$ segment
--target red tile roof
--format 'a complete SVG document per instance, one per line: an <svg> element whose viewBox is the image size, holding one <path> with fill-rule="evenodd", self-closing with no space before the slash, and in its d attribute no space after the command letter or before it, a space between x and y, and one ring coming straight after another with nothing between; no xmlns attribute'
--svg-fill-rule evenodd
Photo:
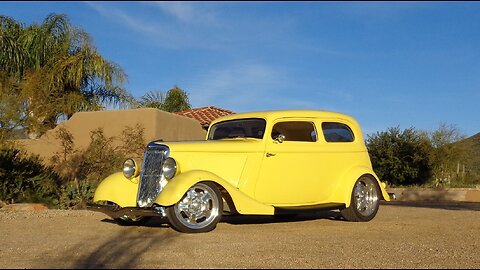
<svg viewBox="0 0 480 270"><path fill-rule="evenodd" d="M213 106L207 106L209 107L194 108L194 109L177 112L175 113L177 114L189 117L195 119L200 122L201 125L205 127L209 125L212 121L222 116L230 115L235 113L229 110L224 109Z"/></svg>

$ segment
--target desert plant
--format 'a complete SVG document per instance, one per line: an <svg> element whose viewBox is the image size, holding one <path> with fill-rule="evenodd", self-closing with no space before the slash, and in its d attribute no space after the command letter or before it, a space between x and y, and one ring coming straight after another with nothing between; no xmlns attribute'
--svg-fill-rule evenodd
<svg viewBox="0 0 480 270"><path fill-rule="evenodd" d="M79 181L76 178L60 188L59 209L82 209L86 207L86 203L92 200L94 195L95 186L88 181Z"/></svg>
<svg viewBox="0 0 480 270"><path fill-rule="evenodd" d="M139 123L133 127L126 126L119 138L105 136L103 129L99 128L91 132L91 141L86 149L76 149L74 143L74 138L70 132L63 128L58 129L56 136L60 141L62 146L61 150L54 155L51 160L54 165L54 169L62 178L62 184L60 190L60 208L80 208L84 207L86 202L93 200L94 191L100 180L115 172L119 171L125 158L132 156L138 158L142 156L145 146L144 133L144 129ZM120 140L119 145L114 142Z"/></svg>
<svg viewBox="0 0 480 270"><path fill-rule="evenodd" d="M10 203L27 202L35 202L44 203L50 206L58 204L58 193L59 176L49 167L44 165L41 159L37 156L29 156L23 151L17 148L9 146L3 146L0 150L0 200Z"/></svg>

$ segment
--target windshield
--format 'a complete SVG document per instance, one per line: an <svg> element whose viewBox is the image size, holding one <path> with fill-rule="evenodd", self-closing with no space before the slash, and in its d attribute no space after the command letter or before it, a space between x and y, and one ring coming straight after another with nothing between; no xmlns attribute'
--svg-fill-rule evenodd
<svg viewBox="0 0 480 270"><path fill-rule="evenodd" d="M262 139L265 131L266 121L263 119L250 118L248 119L239 119L221 122L215 124L211 127L209 135L207 140L217 140L229 138L237 138L239 137L244 138L246 137L251 138Z"/></svg>

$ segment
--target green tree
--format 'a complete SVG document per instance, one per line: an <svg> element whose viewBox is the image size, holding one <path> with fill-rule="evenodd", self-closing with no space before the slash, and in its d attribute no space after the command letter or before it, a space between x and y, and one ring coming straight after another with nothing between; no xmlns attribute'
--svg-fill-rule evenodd
<svg viewBox="0 0 480 270"><path fill-rule="evenodd" d="M154 90L148 92L139 99L137 101L138 105L137 103L136 107L142 107L153 108L162 109L164 105L165 101L165 95L162 91L158 90Z"/></svg>
<svg viewBox="0 0 480 270"><path fill-rule="evenodd" d="M456 143L465 138L465 136L461 135L460 131L456 126L443 123L434 131L427 134L433 147L429 157L431 161L433 172L432 184L435 186L447 186L452 184L452 181L461 181L464 176L461 172L460 165L464 165L467 160L467 149L461 144Z"/></svg>
<svg viewBox="0 0 480 270"><path fill-rule="evenodd" d="M185 91L181 89L176 86L175 86L167 92L163 108L163 110L170 112L176 112L191 109L191 106L189 100L188 95Z"/></svg>
<svg viewBox="0 0 480 270"><path fill-rule="evenodd" d="M8 17L0 16L0 72L14 79L20 90L19 96L24 104L24 110L18 113L26 118L26 126L35 134L40 134L56 125L57 120L61 117L69 118L76 112L81 111L102 109L107 104L117 105L130 100L130 96L122 86L126 79L126 75L119 66L103 58L92 44L89 35L80 28L72 26L65 15L49 14L41 24L34 23L28 27Z"/></svg>
<svg viewBox="0 0 480 270"><path fill-rule="evenodd" d="M0 144L10 138L15 138L15 131L20 128L26 123L26 119L25 115L18 112L25 111L25 104L22 100L20 96L20 90L17 83L12 78L8 77L5 73L0 71Z"/></svg>
<svg viewBox="0 0 480 270"><path fill-rule="evenodd" d="M373 167L376 173L382 180L386 181L395 186L421 185L428 181L431 177L432 169L430 164L429 155L431 151L431 146L427 137L413 128L406 129L401 131L399 127L390 128L385 132L378 132L372 135L368 135L367 142L367 147L369 152Z"/></svg>
<svg viewBox="0 0 480 270"><path fill-rule="evenodd" d="M186 110L191 109L191 107L188 96L188 93L183 90L175 85L172 89L168 90L166 94L159 90L149 91L139 99L135 101L135 107L146 107L155 108L169 112L177 112Z"/></svg>

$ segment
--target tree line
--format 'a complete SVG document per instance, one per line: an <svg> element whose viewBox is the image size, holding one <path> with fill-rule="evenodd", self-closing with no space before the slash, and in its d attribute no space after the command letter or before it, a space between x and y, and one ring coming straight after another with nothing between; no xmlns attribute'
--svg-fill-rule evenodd
<svg viewBox="0 0 480 270"><path fill-rule="evenodd" d="M158 90L148 92L140 98L135 98L123 87L128 77L120 66L102 56L95 47L89 34L82 29L71 24L66 15L60 14L49 14L41 24L36 23L25 25L10 17L0 15L0 139L10 138L19 130L26 130L32 139L55 127L60 119L69 119L75 112L100 110L109 105L127 108L153 107L172 112L190 109L188 93L176 86L165 93Z"/></svg>
<svg viewBox="0 0 480 270"><path fill-rule="evenodd" d="M392 127L384 131L368 135L366 143L374 170L381 180L388 182L390 186L415 186L438 187L473 187L480 184L480 169L476 164L478 160L478 155L473 149L463 142L465 138L455 126L442 123L437 130L430 132L421 131L412 127L402 130L398 127Z"/></svg>

